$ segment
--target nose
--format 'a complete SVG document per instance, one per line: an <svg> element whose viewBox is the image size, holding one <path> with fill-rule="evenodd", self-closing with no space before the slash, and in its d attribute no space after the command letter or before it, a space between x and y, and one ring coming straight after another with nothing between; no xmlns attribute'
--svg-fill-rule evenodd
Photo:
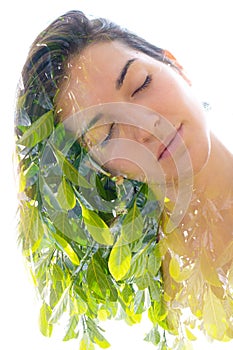
<svg viewBox="0 0 233 350"><path fill-rule="evenodd" d="M134 140L142 144L148 143L153 137L152 133L149 132L141 127L135 127L133 131Z"/></svg>
<svg viewBox="0 0 233 350"><path fill-rule="evenodd" d="M145 127L132 125L122 124L119 127L119 137L122 138L132 140L140 143L143 144L152 143L150 142L155 141L155 135L154 128L146 126Z"/></svg>

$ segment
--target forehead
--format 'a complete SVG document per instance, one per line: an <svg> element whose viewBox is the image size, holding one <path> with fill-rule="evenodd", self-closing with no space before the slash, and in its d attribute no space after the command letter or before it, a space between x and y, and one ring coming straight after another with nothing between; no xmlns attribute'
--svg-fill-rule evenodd
<svg viewBox="0 0 233 350"><path fill-rule="evenodd" d="M123 62L129 57L136 57L143 53L139 51L131 48L125 44L118 41L110 41L108 42L101 42L93 43L83 50L81 54L76 57L73 57L73 63L84 63L91 66L93 69L93 63L98 65L102 65L107 63L109 65L114 66L114 61L117 60L119 64L121 60L123 64Z"/></svg>
<svg viewBox="0 0 233 350"><path fill-rule="evenodd" d="M72 113L85 108L101 103L122 101L122 96L116 89L116 83L121 71L129 59L138 59L148 63L155 62L155 60L142 52L133 49L118 41L111 41L92 44L85 48L80 55L74 56L70 59L67 65L67 70L68 82L65 87L61 87L60 99L60 104L66 113L71 112L70 108L72 107ZM131 69L132 73L137 70L137 64L133 64Z"/></svg>
<svg viewBox="0 0 233 350"><path fill-rule="evenodd" d="M111 77L116 78L119 72L124 65L127 60L133 58L138 58L146 55L139 51L132 49L124 44L118 41L114 41L110 42L102 42L93 44L89 46L78 56L72 58L71 63L71 68L74 74L78 73L81 79L87 80L88 79L94 79L97 77L105 78L103 77L109 77L107 73L111 73ZM78 67L79 72L75 71Z"/></svg>

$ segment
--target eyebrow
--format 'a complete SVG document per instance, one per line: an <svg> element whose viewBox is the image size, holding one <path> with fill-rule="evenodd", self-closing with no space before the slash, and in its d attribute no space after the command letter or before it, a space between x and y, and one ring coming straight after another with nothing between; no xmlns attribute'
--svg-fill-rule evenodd
<svg viewBox="0 0 233 350"><path fill-rule="evenodd" d="M119 76L116 82L116 89L118 90L122 87L125 77L130 66L135 60L138 60L135 58L131 59L129 59L126 63L121 71Z"/></svg>

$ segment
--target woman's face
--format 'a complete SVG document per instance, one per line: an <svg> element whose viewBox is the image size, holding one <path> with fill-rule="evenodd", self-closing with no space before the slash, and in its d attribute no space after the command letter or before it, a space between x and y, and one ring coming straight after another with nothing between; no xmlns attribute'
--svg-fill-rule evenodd
<svg viewBox="0 0 233 350"><path fill-rule="evenodd" d="M134 50L118 41L92 44L88 47L78 56L72 57L67 66L67 78L62 85L58 97L57 108L63 120L75 115L76 126L91 125L82 137L94 157L109 171L114 174L147 181L162 181L163 176L166 182L174 181L177 177L190 171L197 173L204 167L209 155L209 133L201 103L196 98L187 80L173 68L139 51Z"/></svg>

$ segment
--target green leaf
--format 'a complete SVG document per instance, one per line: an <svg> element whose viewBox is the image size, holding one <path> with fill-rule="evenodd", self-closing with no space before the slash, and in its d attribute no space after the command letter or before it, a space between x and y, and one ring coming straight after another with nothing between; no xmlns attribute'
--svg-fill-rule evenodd
<svg viewBox="0 0 233 350"><path fill-rule="evenodd" d="M31 186L37 181L38 177L39 169L38 165L36 165L33 161L28 168L24 171L24 176L26 181L26 185L29 186Z"/></svg>
<svg viewBox="0 0 233 350"><path fill-rule="evenodd" d="M63 337L63 341L66 341L77 338L79 334L79 332L76 332L76 329L79 322L79 320L77 316L73 316L75 317L70 318L70 321L68 327L66 331L66 334L64 338Z"/></svg>
<svg viewBox="0 0 233 350"><path fill-rule="evenodd" d="M82 288L78 282L79 281L74 281L74 286L73 284L74 290L74 291L77 295L78 299L80 297L83 301L87 302L88 300L88 298L85 292L84 288Z"/></svg>
<svg viewBox="0 0 233 350"><path fill-rule="evenodd" d="M53 149L55 155L60 166L62 170L64 175L74 184L81 187L88 188L92 188L92 185L86 180L84 176L81 175L78 171L66 158L61 151L57 149L54 145L51 145Z"/></svg>
<svg viewBox="0 0 233 350"><path fill-rule="evenodd" d="M40 174L39 179L40 193L45 206L48 208L48 204L52 209L53 210L58 211L61 209L59 204L56 198L54 193L51 188L47 183L44 177Z"/></svg>
<svg viewBox="0 0 233 350"><path fill-rule="evenodd" d="M30 127L16 143L30 148L35 146L38 143L45 139L50 135L53 130L54 123L53 116L53 111L49 111L33 123Z"/></svg>
<svg viewBox="0 0 233 350"><path fill-rule="evenodd" d="M52 324L48 323L50 322L48 321L51 315L51 308L45 303L44 303L41 308L40 311L39 324L40 330L43 335L47 337L50 337L52 334L53 327Z"/></svg>
<svg viewBox="0 0 233 350"><path fill-rule="evenodd" d="M136 314L140 314L144 311L145 295L145 294L143 290L138 290L136 293L134 303L134 313Z"/></svg>
<svg viewBox="0 0 233 350"><path fill-rule="evenodd" d="M53 235L56 241L56 243L61 250L67 255L71 262L75 265L79 265L79 259L77 255L73 249L67 241L63 238L57 234L55 233L53 233Z"/></svg>
<svg viewBox="0 0 233 350"><path fill-rule="evenodd" d="M108 263L109 269L112 275L115 279L117 281L121 280L126 274L130 267L131 257L131 251L128 245L123 242L121 241L123 240L118 240L117 242L112 249L110 254Z"/></svg>
<svg viewBox="0 0 233 350"><path fill-rule="evenodd" d="M72 188L67 182L64 177L63 177L61 182L58 188L57 199L57 200L59 203L61 208L65 210L70 210L74 208L76 204L76 198Z"/></svg>
<svg viewBox="0 0 233 350"><path fill-rule="evenodd" d="M55 307L52 311L51 317L49 319L49 323L56 323L60 318L65 311L66 310L69 298L70 285L63 291L63 293L60 299Z"/></svg>
<svg viewBox="0 0 233 350"><path fill-rule="evenodd" d="M219 340L223 340L225 334L227 329L226 316L221 300L220 300L215 296L210 287L208 287L207 292L206 290L205 296L203 312L204 327L208 335L215 339Z"/></svg>
<svg viewBox="0 0 233 350"><path fill-rule="evenodd" d="M161 257L158 247L158 245L157 244L154 250L149 254L147 266L148 270L151 274L152 276L156 276L160 269L162 260Z"/></svg>
<svg viewBox="0 0 233 350"><path fill-rule="evenodd" d="M84 335L80 342L79 350L95 350L95 347L93 343L88 336L84 333Z"/></svg>
<svg viewBox="0 0 233 350"><path fill-rule="evenodd" d="M133 277L133 278L137 278L143 275L144 275L146 269L147 263L147 253L145 252L141 252L141 251L137 254L133 255L132 259L131 260L130 268L127 273L125 277L127 279Z"/></svg>
<svg viewBox="0 0 233 350"><path fill-rule="evenodd" d="M96 325L92 320L88 319L86 322L87 326L87 330L90 338L93 342L97 344L102 348L109 348L110 346L110 344L106 339L99 331Z"/></svg>
<svg viewBox="0 0 233 350"><path fill-rule="evenodd" d="M143 231L143 219L139 209L138 208L135 202L133 207L130 209L125 218L122 225L122 235L124 238L126 242L133 242L137 240L142 237Z"/></svg>
<svg viewBox="0 0 233 350"><path fill-rule="evenodd" d="M83 206L82 207L82 213L84 221L85 224L90 234L94 239L97 242L104 245L112 245L114 242L114 237L106 223L101 219L99 215Z"/></svg>
<svg viewBox="0 0 233 350"><path fill-rule="evenodd" d="M21 170L18 176L18 182L19 180L18 187L18 193L22 193L25 189L26 185L26 177L22 169Z"/></svg>
<svg viewBox="0 0 233 350"><path fill-rule="evenodd" d="M102 299L105 300L108 296L111 301L116 301L117 299L117 291L113 283L109 277L110 276L106 275L103 269L103 265L100 258L99 254L98 252L93 255L93 256L88 266L87 275L87 280L89 288L90 289L98 296Z"/></svg>
<svg viewBox="0 0 233 350"><path fill-rule="evenodd" d="M87 245L88 241L87 236L83 229L81 227L79 223L79 220L77 219L68 218L67 213L65 212L61 212L57 211L50 215L50 216L53 223L58 230L63 234L74 241L82 245Z"/></svg>
<svg viewBox="0 0 233 350"><path fill-rule="evenodd" d="M142 315L141 313L137 313L137 315L134 311L134 307L133 307L134 305L133 304L130 308L126 308L125 310L126 314L126 318L124 315L125 320L127 324L132 325L138 323L140 323L142 319Z"/></svg>
<svg viewBox="0 0 233 350"><path fill-rule="evenodd" d="M151 299L152 300L156 300L154 301L160 302L162 293L161 288L159 282L155 280L151 277L149 281L149 288Z"/></svg>
<svg viewBox="0 0 233 350"><path fill-rule="evenodd" d="M64 287L64 279L61 280L63 281L56 281L54 275L51 276L52 281L52 285L50 289L49 302L49 304L53 310L56 305L57 305L63 293ZM42 290L45 291L42 293L47 293L48 286L47 288L47 286L43 288L43 285L41 285Z"/></svg>
<svg viewBox="0 0 233 350"><path fill-rule="evenodd" d="M137 286L140 290L143 290L147 288L150 284L151 277L149 273L147 272L149 271L145 271L145 273L136 279L135 282Z"/></svg>
<svg viewBox="0 0 233 350"><path fill-rule="evenodd" d="M158 327L153 327L149 333L148 333L144 339L145 341L150 342L155 345L158 345L160 341L160 334L157 328Z"/></svg>
<svg viewBox="0 0 233 350"><path fill-rule="evenodd" d="M88 307L85 301L84 301L78 296L77 296L72 299L72 306L71 315L74 314L78 315L82 315L86 313L88 308Z"/></svg>
<svg viewBox="0 0 233 350"><path fill-rule="evenodd" d="M153 306L149 309L148 314L150 319L153 323L154 324L158 323L161 324L161 322L165 320L167 316L168 312L167 307L164 301L162 300L158 302L156 301L153 302Z"/></svg>
<svg viewBox="0 0 233 350"><path fill-rule="evenodd" d="M121 293L121 295L125 304L127 305L129 304L131 300L134 295L134 291L133 291L131 286L130 285L126 283Z"/></svg>
<svg viewBox="0 0 233 350"><path fill-rule="evenodd" d="M19 228L20 238L23 244L23 253L27 256L32 252L36 251L39 246L44 233L44 226L40 216L38 208L36 203L30 204L25 202L20 208L20 219Z"/></svg>
<svg viewBox="0 0 233 350"><path fill-rule="evenodd" d="M63 276L63 271L59 265L55 264L53 264L52 269L53 278L56 282L61 281L63 281L64 275Z"/></svg>

